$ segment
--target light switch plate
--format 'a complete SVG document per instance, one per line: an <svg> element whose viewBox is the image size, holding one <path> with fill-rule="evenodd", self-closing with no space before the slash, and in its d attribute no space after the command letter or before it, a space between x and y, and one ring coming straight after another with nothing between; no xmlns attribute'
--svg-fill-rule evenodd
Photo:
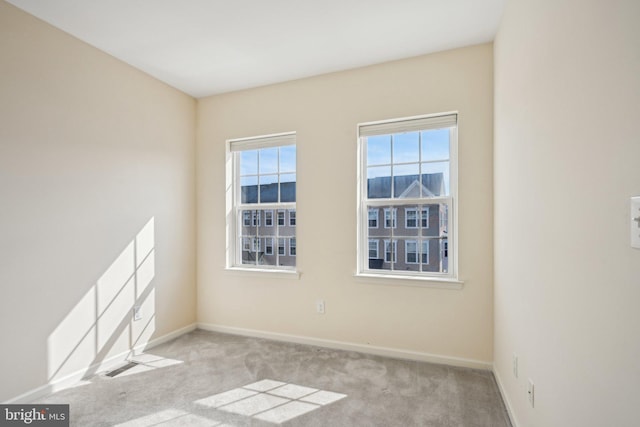
<svg viewBox="0 0 640 427"><path fill-rule="evenodd" d="M631 197L630 225L631 241L631 245L632 247L640 249L640 195L635 197Z"/></svg>

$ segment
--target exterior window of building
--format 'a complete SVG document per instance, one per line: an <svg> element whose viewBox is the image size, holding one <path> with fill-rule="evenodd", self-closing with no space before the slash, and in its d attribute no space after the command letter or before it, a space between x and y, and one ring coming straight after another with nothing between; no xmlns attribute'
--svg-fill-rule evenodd
<svg viewBox="0 0 640 427"><path fill-rule="evenodd" d="M397 210L396 208L390 209L392 208L385 208L384 211L384 228L396 228Z"/></svg>
<svg viewBox="0 0 640 427"><path fill-rule="evenodd" d="M417 217L418 217L417 209L413 208L406 208L405 211L405 227L408 228L417 228L418 226L418 221Z"/></svg>
<svg viewBox="0 0 640 427"><path fill-rule="evenodd" d="M417 241L413 240L405 240L405 262L409 264L416 264L418 261L418 250Z"/></svg>
<svg viewBox="0 0 640 427"><path fill-rule="evenodd" d="M385 254L385 262L388 263L393 263L397 262L397 241L395 240L391 241L389 240L385 240L384 242Z"/></svg>
<svg viewBox="0 0 640 427"><path fill-rule="evenodd" d="M296 256L296 239L294 238L290 238L289 241L289 252L290 256Z"/></svg>
<svg viewBox="0 0 640 427"><path fill-rule="evenodd" d="M267 237L269 238L265 238L265 255L273 255L274 253L274 238L272 237Z"/></svg>
<svg viewBox="0 0 640 427"><path fill-rule="evenodd" d="M429 241L425 239L422 243L422 245L421 260L422 264L429 264Z"/></svg>
<svg viewBox="0 0 640 427"><path fill-rule="evenodd" d="M274 226L273 225L273 210L266 210L265 212L264 210L265 220L265 226L270 227Z"/></svg>
<svg viewBox="0 0 640 427"><path fill-rule="evenodd" d="M372 259L377 259L378 257L378 248L379 248L378 244L379 244L378 240L372 239L373 240L369 240L369 258Z"/></svg>
<svg viewBox="0 0 640 427"><path fill-rule="evenodd" d="M422 209L421 228L425 229L429 228L429 208L427 207ZM447 221L443 222L446 223L446 222Z"/></svg>
<svg viewBox="0 0 640 427"><path fill-rule="evenodd" d="M393 276L418 276L426 279L457 280L455 237L456 226L454 212L457 194L457 113L442 114L359 124L359 160L360 164L358 232L358 274ZM372 213L382 211L383 227L379 228ZM380 253L371 249L377 245L381 249Z"/></svg>
<svg viewBox="0 0 640 427"><path fill-rule="evenodd" d="M371 228L376 228L378 227L378 223L379 211L378 209L369 209L368 212L368 227Z"/></svg>
<svg viewBox="0 0 640 427"><path fill-rule="evenodd" d="M232 193L231 204L228 208L234 215L229 215L230 221L228 225L230 243L227 255L227 267L253 268L279 270L296 270L295 247L296 225L296 133L283 134L233 140L227 142L231 182L227 186ZM294 243L293 253L286 254L285 245L286 239ZM285 223L285 212L288 212L293 221ZM276 251L275 242L279 245Z"/></svg>

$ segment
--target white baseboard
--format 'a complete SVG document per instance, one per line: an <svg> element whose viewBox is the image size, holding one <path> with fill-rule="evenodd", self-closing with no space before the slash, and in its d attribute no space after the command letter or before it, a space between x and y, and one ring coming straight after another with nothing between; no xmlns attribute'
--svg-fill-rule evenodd
<svg viewBox="0 0 640 427"><path fill-rule="evenodd" d="M518 423L514 413L513 408L507 394L499 374L495 367L494 363L492 370L498 386L499 391L505 404L506 409L510 420L513 427L519 427L520 424Z"/></svg>
<svg viewBox="0 0 640 427"><path fill-rule="evenodd" d="M138 353L166 342L196 329L196 324L194 323L162 336L154 339L146 343L140 344L131 349L110 357L98 363L93 364L83 369L77 371L62 378L51 380L46 384L4 402L5 404L20 403L32 403L43 397L60 390L79 384L88 372L92 372L96 373L110 370L120 365L130 357Z"/></svg>
<svg viewBox="0 0 640 427"><path fill-rule="evenodd" d="M245 336L262 338L295 343L304 344L341 350L352 351L394 358L420 361L486 370L492 370L492 363L469 359L418 352L407 350L382 347L354 343L278 333L265 331L232 327L214 324L198 323L197 328L205 330L226 333Z"/></svg>

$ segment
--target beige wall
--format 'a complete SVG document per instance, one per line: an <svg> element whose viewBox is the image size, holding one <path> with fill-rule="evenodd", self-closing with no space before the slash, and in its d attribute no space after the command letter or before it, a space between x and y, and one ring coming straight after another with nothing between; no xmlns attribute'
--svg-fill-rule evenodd
<svg viewBox="0 0 640 427"><path fill-rule="evenodd" d="M618 426L638 426L640 370L640 250L629 247L629 196L640 195L640 141L638 135L638 113L640 109L640 3L635 0L601 1L597 0L509 0L495 45L495 368L520 426ZM536 397L535 410L528 407L526 378L534 380ZM514 378L511 368L513 351L519 353L520 377Z"/></svg>
<svg viewBox="0 0 640 427"><path fill-rule="evenodd" d="M492 221L492 170L493 72L492 44L485 44L467 48L202 99L198 102L198 320L204 324L247 329L397 349L492 363L492 270L493 266ZM459 137L460 277L466 282L463 291L404 286L400 283L376 284L367 280L354 278L356 263L356 124L361 122L448 111L460 112ZM225 139L296 130L298 143L298 265L302 274L299 280L276 279L265 276L225 272ZM315 313L315 299L326 300L326 315Z"/></svg>
<svg viewBox="0 0 640 427"><path fill-rule="evenodd" d="M100 52L0 0L0 335L0 402L72 374L195 321L195 100ZM131 306L142 303L144 319L131 324Z"/></svg>

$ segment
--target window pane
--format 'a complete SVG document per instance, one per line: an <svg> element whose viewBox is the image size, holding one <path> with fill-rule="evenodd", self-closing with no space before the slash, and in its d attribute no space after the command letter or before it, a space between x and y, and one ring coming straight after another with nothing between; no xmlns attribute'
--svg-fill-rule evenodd
<svg viewBox="0 0 640 427"><path fill-rule="evenodd" d="M419 163L414 164L395 166L393 171L394 175L394 198L410 198L421 197L421 192L419 178Z"/></svg>
<svg viewBox="0 0 640 427"><path fill-rule="evenodd" d="M259 177L260 189L260 203L272 203L278 201L278 183L277 185L278 175L262 175Z"/></svg>
<svg viewBox="0 0 640 427"><path fill-rule="evenodd" d="M367 138L367 165L380 165L385 164L387 165L391 163L391 135L384 135L382 136L373 136Z"/></svg>
<svg viewBox="0 0 640 427"><path fill-rule="evenodd" d="M296 173L290 174L284 174L280 175L281 184L280 185L280 192L281 202L296 202Z"/></svg>
<svg viewBox="0 0 640 427"><path fill-rule="evenodd" d="M280 148L280 173L292 172L296 172L296 146L284 146Z"/></svg>
<svg viewBox="0 0 640 427"><path fill-rule="evenodd" d="M422 144L422 161L447 160L450 158L449 146L450 147L449 141L450 129L446 128L447 129L440 129L425 131L421 132Z"/></svg>
<svg viewBox="0 0 640 427"><path fill-rule="evenodd" d="M437 162L433 163L422 163L422 177L421 181L423 186L423 190L427 193L422 196L425 197L429 197L448 196L450 191L449 186L449 162Z"/></svg>
<svg viewBox="0 0 640 427"><path fill-rule="evenodd" d="M258 197L257 176L251 176L249 177L241 177L241 197L242 203L258 203Z"/></svg>
<svg viewBox="0 0 640 427"><path fill-rule="evenodd" d="M244 176L245 175L257 175L258 171L258 162L257 164L258 156L258 150L251 150L249 151L242 151L240 155L240 174Z"/></svg>
<svg viewBox="0 0 640 427"><path fill-rule="evenodd" d="M417 162L420 160L419 155L419 132L408 132L410 133L396 134L393 135L393 164L408 162Z"/></svg>
<svg viewBox="0 0 640 427"><path fill-rule="evenodd" d="M369 199L384 198L391 198L391 167L387 166L382 167L369 167L367 170L367 196Z"/></svg>
<svg viewBox="0 0 640 427"><path fill-rule="evenodd" d="M261 174L278 173L278 147L274 148L267 148L259 150L259 173Z"/></svg>
<svg viewBox="0 0 640 427"><path fill-rule="evenodd" d="M379 209L377 208L369 208L368 213L368 227L371 228L376 228L378 227L379 217Z"/></svg>

